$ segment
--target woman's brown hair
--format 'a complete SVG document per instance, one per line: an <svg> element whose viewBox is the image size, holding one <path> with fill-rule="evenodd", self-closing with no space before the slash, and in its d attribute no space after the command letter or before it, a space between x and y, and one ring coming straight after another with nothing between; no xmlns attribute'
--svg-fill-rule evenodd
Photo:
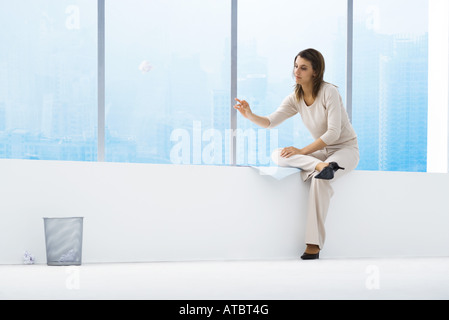
<svg viewBox="0 0 449 320"><path fill-rule="evenodd" d="M296 63L296 58L300 57L310 62L314 71L316 74L313 81L313 90L312 94L314 99L316 98L323 82L324 82L323 77L324 77L325 65L324 57L322 55L319 51L310 48L302 51L297 54L294 60L294 66ZM301 84L295 84L295 92L297 100L300 101L304 94ZM294 68L293 70L293 76L294 74Z"/></svg>

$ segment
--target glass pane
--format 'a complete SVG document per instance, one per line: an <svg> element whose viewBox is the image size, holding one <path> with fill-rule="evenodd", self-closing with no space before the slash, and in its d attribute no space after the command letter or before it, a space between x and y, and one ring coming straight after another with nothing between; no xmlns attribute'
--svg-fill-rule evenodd
<svg viewBox="0 0 449 320"><path fill-rule="evenodd" d="M410 171L426 171L427 151L428 46L428 0L407 1L403 0L390 1L386 0L354 0L354 72L353 95L353 124L358 135L361 159L358 168L363 170Z"/></svg>
<svg viewBox="0 0 449 320"><path fill-rule="evenodd" d="M75 160L96 160L97 136L96 130L97 118L97 9L95 1L85 0L19 0L15 1L2 1L0 7L0 19L2 26L0 33L0 157L22 159Z"/></svg>
<svg viewBox="0 0 449 320"><path fill-rule="evenodd" d="M130 1L108 0L106 4L106 161L188 164L225 164L225 149L224 129L230 127L230 62L231 2L226 0L197 0L193 1L173 0L134 0Z"/></svg>
<svg viewBox="0 0 449 320"><path fill-rule="evenodd" d="M295 80L292 76L295 56L304 49L313 48L321 52L325 58L326 68L324 80L338 86L340 93L345 103L347 0L327 0L307 1L285 0L272 1L268 0L238 0L238 97L247 100L253 112L261 116L267 116L276 110L286 96L294 91ZM250 138L245 146L241 142L237 154L237 163L264 165L269 165L270 155L274 148L293 146L301 148L313 142L313 138L303 124L299 114L287 120L277 127L269 130L261 128L238 114L238 129L245 133L245 139Z"/></svg>

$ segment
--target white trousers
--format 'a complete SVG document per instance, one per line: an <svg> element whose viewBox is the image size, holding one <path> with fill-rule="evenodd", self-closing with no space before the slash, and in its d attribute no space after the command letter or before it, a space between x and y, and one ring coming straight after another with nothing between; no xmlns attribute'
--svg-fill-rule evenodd
<svg viewBox="0 0 449 320"><path fill-rule="evenodd" d="M276 149L272 154L272 159L278 166L287 167L294 167L302 169L301 176L304 182L310 179L311 181L308 201L307 220L305 236L305 243L318 245L321 250L324 244L326 235L324 226L329 207L330 201L334 193L332 186L332 182L353 170L357 167L360 158L357 142L350 145L328 146L323 149L308 155L294 155L288 158L279 156L283 148ZM334 174L334 178L330 180L316 179L314 178L319 172L315 170L316 165L322 162L337 162L339 166L345 168L345 170L339 170Z"/></svg>

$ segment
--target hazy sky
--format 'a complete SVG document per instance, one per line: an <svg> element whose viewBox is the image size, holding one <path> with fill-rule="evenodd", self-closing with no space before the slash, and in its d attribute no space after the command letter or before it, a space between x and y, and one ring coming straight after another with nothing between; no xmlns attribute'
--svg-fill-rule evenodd
<svg viewBox="0 0 449 320"><path fill-rule="evenodd" d="M362 19L366 21L367 27L373 29L377 32L383 34L421 34L427 32L428 28L428 0L358 0L354 2L354 15L356 19Z"/></svg>

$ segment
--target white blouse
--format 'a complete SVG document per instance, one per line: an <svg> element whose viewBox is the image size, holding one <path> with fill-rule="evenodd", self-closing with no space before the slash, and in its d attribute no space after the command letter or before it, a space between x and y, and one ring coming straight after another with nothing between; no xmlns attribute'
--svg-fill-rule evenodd
<svg viewBox="0 0 449 320"><path fill-rule="evenodd" d="M314 139L320 138L329 146L352 143L357 144L357 136L352 126L338 90L335 86L324 81L313 104L308 107L303 98L297 102L295 91L286 97L276 111L266 117L270 120L270 124L266 129L271 129L277 126L287 119L300 112L303 123L310 132Z"/></svg>

